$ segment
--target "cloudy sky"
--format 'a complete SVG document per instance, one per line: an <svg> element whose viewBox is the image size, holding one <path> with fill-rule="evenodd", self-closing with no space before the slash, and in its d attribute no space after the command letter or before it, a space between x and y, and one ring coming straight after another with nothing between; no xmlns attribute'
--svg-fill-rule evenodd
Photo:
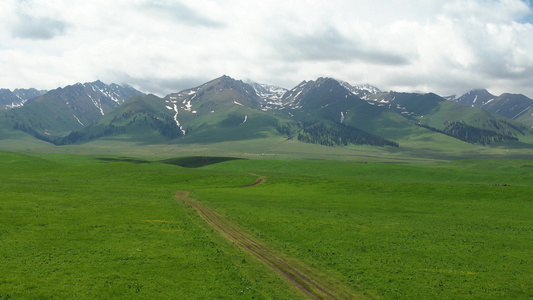
<svg viewBox="0 0 533 300"><path fill-rule="evenodd" d="M150 92L161 96L200 84L225 74L237 79L248 80L291 88L300 82L326 76L344 80L353 84L370 83L384 90L432 92L442 95L460 94L475 88L486 88L495 95L504 92L522 93L533 98L533 11L530 1L512 0L323 0L271 0L267 1L229 0L3 0L0 16L0 87L52 89L80 82L89 82L99 79L107 83L129 84L145 92Z"/></svg>

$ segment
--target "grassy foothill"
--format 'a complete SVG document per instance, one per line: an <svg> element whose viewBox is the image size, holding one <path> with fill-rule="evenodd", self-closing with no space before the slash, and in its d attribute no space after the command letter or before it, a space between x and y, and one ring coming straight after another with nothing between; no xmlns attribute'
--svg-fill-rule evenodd
<svg viewBox="0 0 533 300"><path fill-rule="evenodd" d="M533 269L530 259L533 248L532 190L533 164L525 160L472 160L417 165L362 162L321 161L243 160L183 158L160 161L133 158L88 156L59 154L23 154L0 152L0 244L0 299L96 298L255 299L306 299L304 295L267 267L211 229L191 207L175 198L176 190L188 190L191 197L210 207L231 222L279 252L371 298L398 299L446 299L450 298L521 299L533 297ZM256 181L259 176L265 176L261 184L242 188Z"/></svg>

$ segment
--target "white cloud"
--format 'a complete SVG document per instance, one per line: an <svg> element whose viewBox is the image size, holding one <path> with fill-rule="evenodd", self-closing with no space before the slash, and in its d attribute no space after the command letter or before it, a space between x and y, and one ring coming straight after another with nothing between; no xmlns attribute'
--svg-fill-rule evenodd
<svg viewBox="0 0 533 300"><path fill-rule="evenodd" d="M130 83L139 88L162 95L226 74L237 78L275 84L290 88L303 80L314 79L319 76L330 76L356 83L368 82L384 89L431 91L441 94L460 93L472 88L484 87L494 92L522 92L533 98L533 88L530 83L533 78L533 25L523 21L531 18L531 11L526 2L517 0L388 1L380 0L281 1L209 0L119 0L115 1L49 0L7 0L0 12L0 82L8 88L24 87L49 88L99 79L109 82Z"/></svg>

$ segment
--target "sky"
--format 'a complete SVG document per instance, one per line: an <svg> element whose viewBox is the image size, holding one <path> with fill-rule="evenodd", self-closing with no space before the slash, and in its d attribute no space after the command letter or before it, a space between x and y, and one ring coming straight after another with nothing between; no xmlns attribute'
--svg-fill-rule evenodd
<svg viewBox="0 0 533 300"><path fill-rule="evenodd" d="M314 80L319 77L330 77L356 84L370 83L384 91L417 92L433 92L443 96L460 95L472 89L485 88L497 95L504 92L521 93L533 99L533 4L528 0L322 0L271 0L267 1L229 0L4 0L0 16L0 88L22 88L53 89L81 82L103 81L107 83L128 84L144 92L161 96L196 86L223 75L239 79L271 84L291 89L303 80Z"/></svg>

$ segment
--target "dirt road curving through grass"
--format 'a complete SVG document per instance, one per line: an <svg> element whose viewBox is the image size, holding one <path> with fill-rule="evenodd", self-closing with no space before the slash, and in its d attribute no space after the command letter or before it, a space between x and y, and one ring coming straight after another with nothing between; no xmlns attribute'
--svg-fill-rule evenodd
<svg viewBox="0 0 533 300"><path fill-rule="evenodd" d="M267 265L295 286L312 299L364 299L369 298L361 294L357 294L352 287L337 281L330 276L328 277L313 270L302 263L292 258L287 257L276 250L266 245L227 220L211 208L200 202L190 198L188 191L179 191L175 194L177 199L183 201L196 210L201 217L205 221L222 235L237 245L242 249ZM258 184L265 180L260 178L260 180Z"/></svg>

